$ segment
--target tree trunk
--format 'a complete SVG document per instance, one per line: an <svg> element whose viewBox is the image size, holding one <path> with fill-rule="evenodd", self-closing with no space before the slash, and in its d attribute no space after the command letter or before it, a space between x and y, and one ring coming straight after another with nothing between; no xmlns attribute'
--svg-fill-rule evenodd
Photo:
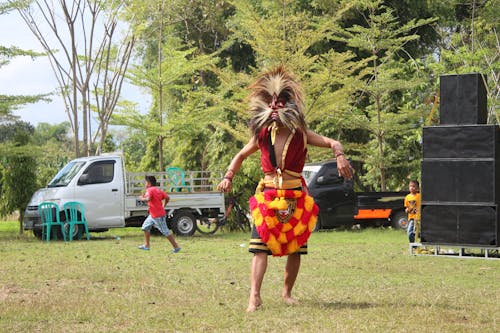
<svg viewBox="0 0 500 333"><path fill-rule="evenodd" d="M376 100L377 114L377 122L378 126L377 131L377 141L379 153L379 168L381 184L381 191L386 191L385 170L384 158L383 139L384 134L382 130L382 126L381 113L382 113L380 100L381 96L377 95L375 99Z"/></svg>
<svg viewBox="0 0 500 333"><path fill-rule="evenodd" d="M24 214L24 210L23 212L20 208L19 213L19 234L22 235L23 233L23 226Z"/></svg>

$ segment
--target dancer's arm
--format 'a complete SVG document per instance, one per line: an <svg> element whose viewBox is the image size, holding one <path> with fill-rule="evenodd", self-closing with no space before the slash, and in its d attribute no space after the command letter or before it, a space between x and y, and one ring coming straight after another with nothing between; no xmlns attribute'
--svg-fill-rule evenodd
<svg viewBox="0 0 500 333"><path fill-rule="evenodd" d="M233 176L237 173L241 166L244 160L259 149L258 145L254 137L234 156L224 176L223 180L219 183L217 187L219 191L224 192L229 192L231 189Z"/></svg>

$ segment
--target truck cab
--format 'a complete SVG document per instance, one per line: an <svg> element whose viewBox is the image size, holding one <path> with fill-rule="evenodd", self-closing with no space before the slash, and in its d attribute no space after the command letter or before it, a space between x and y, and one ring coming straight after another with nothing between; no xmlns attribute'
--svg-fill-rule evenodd
<svg viewBox="0 0 500 333"><path fill-rule="evenodd" d="M335 160L305 164L303 171L303 176L308 186L311 195L319 207L319 215L316 230L333 228L341 226L351 226L355 224L366 225L390 225L394 228L399 229L405 229L407 225L407 216L405 212L404 203L405 192L362 192L356 193L353 188L352 180L346 180L339 176Z"/></svg>
<svg viewBox="0 0 500 333"><path fill-rule="evenodd" d="M170 200L166 208L168 224L177 235L192 236L197 229L197 223L208 219L217 220L223 217L225 211L224 194L214 189L222 177L220 173L207 171L186 171L184 184L173 184L170 173L165 171L126 173L122 157L118 154L111 155L105 154L98 156L79 158L71 161L59 171L46 187L35 192L26 208L24 220L24 228L33 231L36 236L40 238L42 233L40 217L38 211L39 204L45 201L55 202L61 210L63 206L67 201L76 201L82 203L85 208L85 217L88 223L89 231L105 231L111 228L134 226L140 226L148 214L148 204L140 199L140 195L144 192L144 175L155 175L161 189L169 191ZM61 211L60 220L65 221L65 214Z"/></svg>
<svg viewBox="0 0 500 333"><path fill-rule="evenodd" d="M76 158L70 162L56 174L46 187L35 192L27 206L24 222L24 228L34 230L36 236L41 231L40 218L38 214L38 206L41 202L48 201L56 203L60 208L68 201L79 201L86 207L85 216L88 222L89 230L94 231L105 230L112 227L125 227L124 206L124 175L121 157L116 156Z"/></svg>
<svg viewBox="0 0 500 333"><path fill-rule="evenodd" d="M307 184L310 194L314 199L319 208L318 220L316 226L316 230L332 228L340 226L352 225L354 222L353 216L357 214L357 202L356 195L353 189L352 180L346 180L338 175L337 164L335 160L330 161L305 164L302 174Z"/></svg>

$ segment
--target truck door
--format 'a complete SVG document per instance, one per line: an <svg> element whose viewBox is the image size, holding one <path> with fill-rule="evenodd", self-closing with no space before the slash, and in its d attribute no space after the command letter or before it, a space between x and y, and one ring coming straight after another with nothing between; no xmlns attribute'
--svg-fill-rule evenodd
<svg viewBox="0 0 500 333"><path fill-rule="evenodd" d="M101 160L92 163L84 170L77 183L75 191L75 200L83 203L85 207L85 214L90 228L104 228L124 226L124 187L122 178L120 175L121 170L116 160Z"/></svg>
<svg viewBox="0 0 500 333"><path fill-rule="evenodd" d="M351 225L353 224L356 207L356 198L353 190L352 181L348 181L339 176L336 163L328 163L323 166L313 180L314 183L311 187L311 193L320 209L319 214L319 218L322 228L330 228L343 225Z"/></svg>

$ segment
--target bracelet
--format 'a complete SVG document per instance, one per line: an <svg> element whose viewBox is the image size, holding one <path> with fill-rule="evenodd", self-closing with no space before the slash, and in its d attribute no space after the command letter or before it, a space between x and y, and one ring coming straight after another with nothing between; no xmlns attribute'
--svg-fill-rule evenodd
<svg viewBox="0 0 500 333"><path fill-rule="evenodd" d="M230 177L224 176L223 179L226 179L230 181L231 183L232 181L232 177Z"/></svg>
<svg viewBox="0 0 500 333"><path fill-rule="evenodd" d="M336 152L335 155L336 158L340 157L338 156L342 156L345 154L342 152Z"/></svg>

